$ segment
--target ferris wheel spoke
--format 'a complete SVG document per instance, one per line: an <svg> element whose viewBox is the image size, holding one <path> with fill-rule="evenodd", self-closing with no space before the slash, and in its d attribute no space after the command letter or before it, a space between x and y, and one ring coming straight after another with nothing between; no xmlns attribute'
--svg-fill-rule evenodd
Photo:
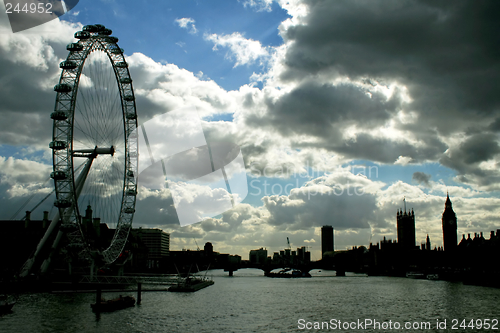
<svg viewBox="0 0 500 333"><path fill-rule="evenodd" d="M112 142L116 142L120 136L121 135L123 134L123 129L122 131L123 126L122 124L116 123L109 128L107 130L109 134L108 135L108 139Z"/></svg>
<svg viewBox="0 0 500 333"><path fill-rule="evenodd" d="M98 142L98 138L97 136L99 133L93 124L94 120L90 118L89 111L87 111L92 109L89 102L87 100L85 95L84 93L81 99L83 105L77 107L78 110L83 119L80 121L84 122L86 128L85 129L81 129L81 133L86 136L90 138L94 142ZM74 120L76 121L74 122L78 122L78 118Z"/></svg>

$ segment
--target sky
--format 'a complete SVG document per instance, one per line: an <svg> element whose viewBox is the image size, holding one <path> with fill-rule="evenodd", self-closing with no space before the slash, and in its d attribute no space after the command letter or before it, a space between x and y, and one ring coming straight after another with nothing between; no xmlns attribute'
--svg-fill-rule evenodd
<svg viewBox="0 0 500 333"><path fill-rule="evenodd" d="M0 14L0 219L21 218L25 210L29 210L53 190L53 183L47 180L52 169L51 136L55 93L52 89L60 77L59 63L67 57L66 44L75 41L73 34L87 24L100 23L113 30L126 57L133 82L139 125L168 111L194 106L200 115L207 142L228 141L240 146L247 173L249 194L242 203L220 215L189 226L180 227L170 192L139 188L133 227L160 228L171 234L171 250L192 249L212 241L215 251L248 257L249 250L264 247L271 253L287 247L287 236L293 248L307 246L316 260L321 258L320 226L331 225L335 228L335 249L340 250L380 241L384 237L396 239L396 212L405 206L415 212L417 246L429 235L433 246L442 246L441 217L448 192L458 221L458 235L484 232L487 239L491 230L500 229L500 145L500 95L497 88L500 75L500 22L497 16L500 6L498 1L404 1L258 0L170 1L82 0L70 11L56 20L13 34L4 10ZM34 212L32 218L41 219L43 209L55 214L51 197Z"/></svg>

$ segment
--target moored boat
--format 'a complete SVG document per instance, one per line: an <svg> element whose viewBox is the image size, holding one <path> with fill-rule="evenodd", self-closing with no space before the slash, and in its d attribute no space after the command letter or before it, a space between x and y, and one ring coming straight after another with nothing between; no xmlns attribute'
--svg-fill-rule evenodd
<svg viewBox="0 0 500 333"><path fill-rule="evenodd" d="M304 272L300 270L296 269L291 269L293 270L287 269L285 269L278 272L267 272L266 271L265 276L269 277L286 278L294 278L307 277L311 277L311 276L308 272Z"/></svg>
<svg viewBox="0 0 500 333"><path fill-rule="evenodd" d="M175 292L194 292L214 284L214 281L210 280L206 278L192 277L187 277L176 285L172 286L168 289L168 291Z"/></svg>

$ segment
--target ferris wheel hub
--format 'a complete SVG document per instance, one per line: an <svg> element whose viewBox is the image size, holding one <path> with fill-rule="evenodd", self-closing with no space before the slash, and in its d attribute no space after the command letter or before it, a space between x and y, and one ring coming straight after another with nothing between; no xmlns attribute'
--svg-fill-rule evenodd
<svg viewBox="0 0 500 333"><path fill-rule="evenodd" d="M95 158L98 155L109 155L113 156L115 152L115 150L113 146L112 146L108 148L100 148L96 146L94 149L85 149L73 150L72 152L73 157L91 158Z"/></svg>

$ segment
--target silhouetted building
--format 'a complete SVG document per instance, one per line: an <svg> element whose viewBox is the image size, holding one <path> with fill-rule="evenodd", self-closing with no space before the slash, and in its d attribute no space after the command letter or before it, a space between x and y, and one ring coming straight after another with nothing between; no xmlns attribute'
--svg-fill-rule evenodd
<svg viewBox="0 0 500 333"><path fill-rule="evenodd" d="M279 264L285 266L290 266L306 264L310 263L311 259L310 253L304 245L303 247L299 248L295 251L291 251L290 249L286 249L279 252L274 252L272 259L270 256L269 259L273 264Z"/></svg>
<svg viewBox="0 0 500 333"><path fill-rule="evenodd" d="M413 209L407 213L406 210L406 203L405 201L404 213L402 210L398 210L397 215L397 235L399 247L401 249L410 250L415 248L415 238L416 240L415 231L415 217Z"/></svg>
<svg viewBox="0 0 500 333"><path fill-rule="evenodd" d="M27 211L24 220L0 220L0 254L0 280L3 278L18 272L21 267L35 249L40 240L43 236L50 222L48 218L48 211L43 211L43 220L31 220L31 212Z"/></svg>
<svg viewBox="0 0 500 333"><path fill-rule="evenodd" d="M309 263L310 261L310 252L308 252L306 247L304 246L300 248L297 248L297 257L298 263Z"/></svg>
<svg viewBox="0 0 500 333"><path fill-rule="evenodd" d="M133 235L141 240L144 245L148 250L147 259L147 266L150 268L158 268L162 260L169 256L169 248L170 234L167 233L160 229L138 228L140 229L132 229Z"/></svg>
<svg viewBox="0 0 500 333"><path fill-rule="evenodd" d="M207 257L211 257L214 254L213 247L212 243L208 242L206 242L204 246L204 253Z"/></svg>
<svg viewBox="0 0 500 333"><path fill-rule="evenodd" d="M334 234L333 227L328 225L321 227L321 238L322 256L322 260L324 255L327 252L333 252L334 250Z"/></svg>
<svg viewBox="0 0 500 333"><path fill-rule="evenodd" d="M249 259L250 263L255 264L263 264L266 262L267 258L267 250L263 248L261 248L257 250L251 250L249 254Z"/></svg>
<svg viewBox="0 0 500 333"><path fill-rule="evenodd" d="M396 240L392 241L394 240L388 239L388 241L384 235L384 237L382 241L381 239L380 246L380 250L388 252L389 251L397 251L397 248L398 244ZM378 248L378 245L377 246Z"/></svg>
<svg viewBox="0 0 500 333"><path fill-rule="evenodd" d="M456 215L452 208L452 204L448 194L447 193L447 198L445 204L445 209L442 216L443 241L444 251L454 251L457 247L457 220Z"/></svg>

